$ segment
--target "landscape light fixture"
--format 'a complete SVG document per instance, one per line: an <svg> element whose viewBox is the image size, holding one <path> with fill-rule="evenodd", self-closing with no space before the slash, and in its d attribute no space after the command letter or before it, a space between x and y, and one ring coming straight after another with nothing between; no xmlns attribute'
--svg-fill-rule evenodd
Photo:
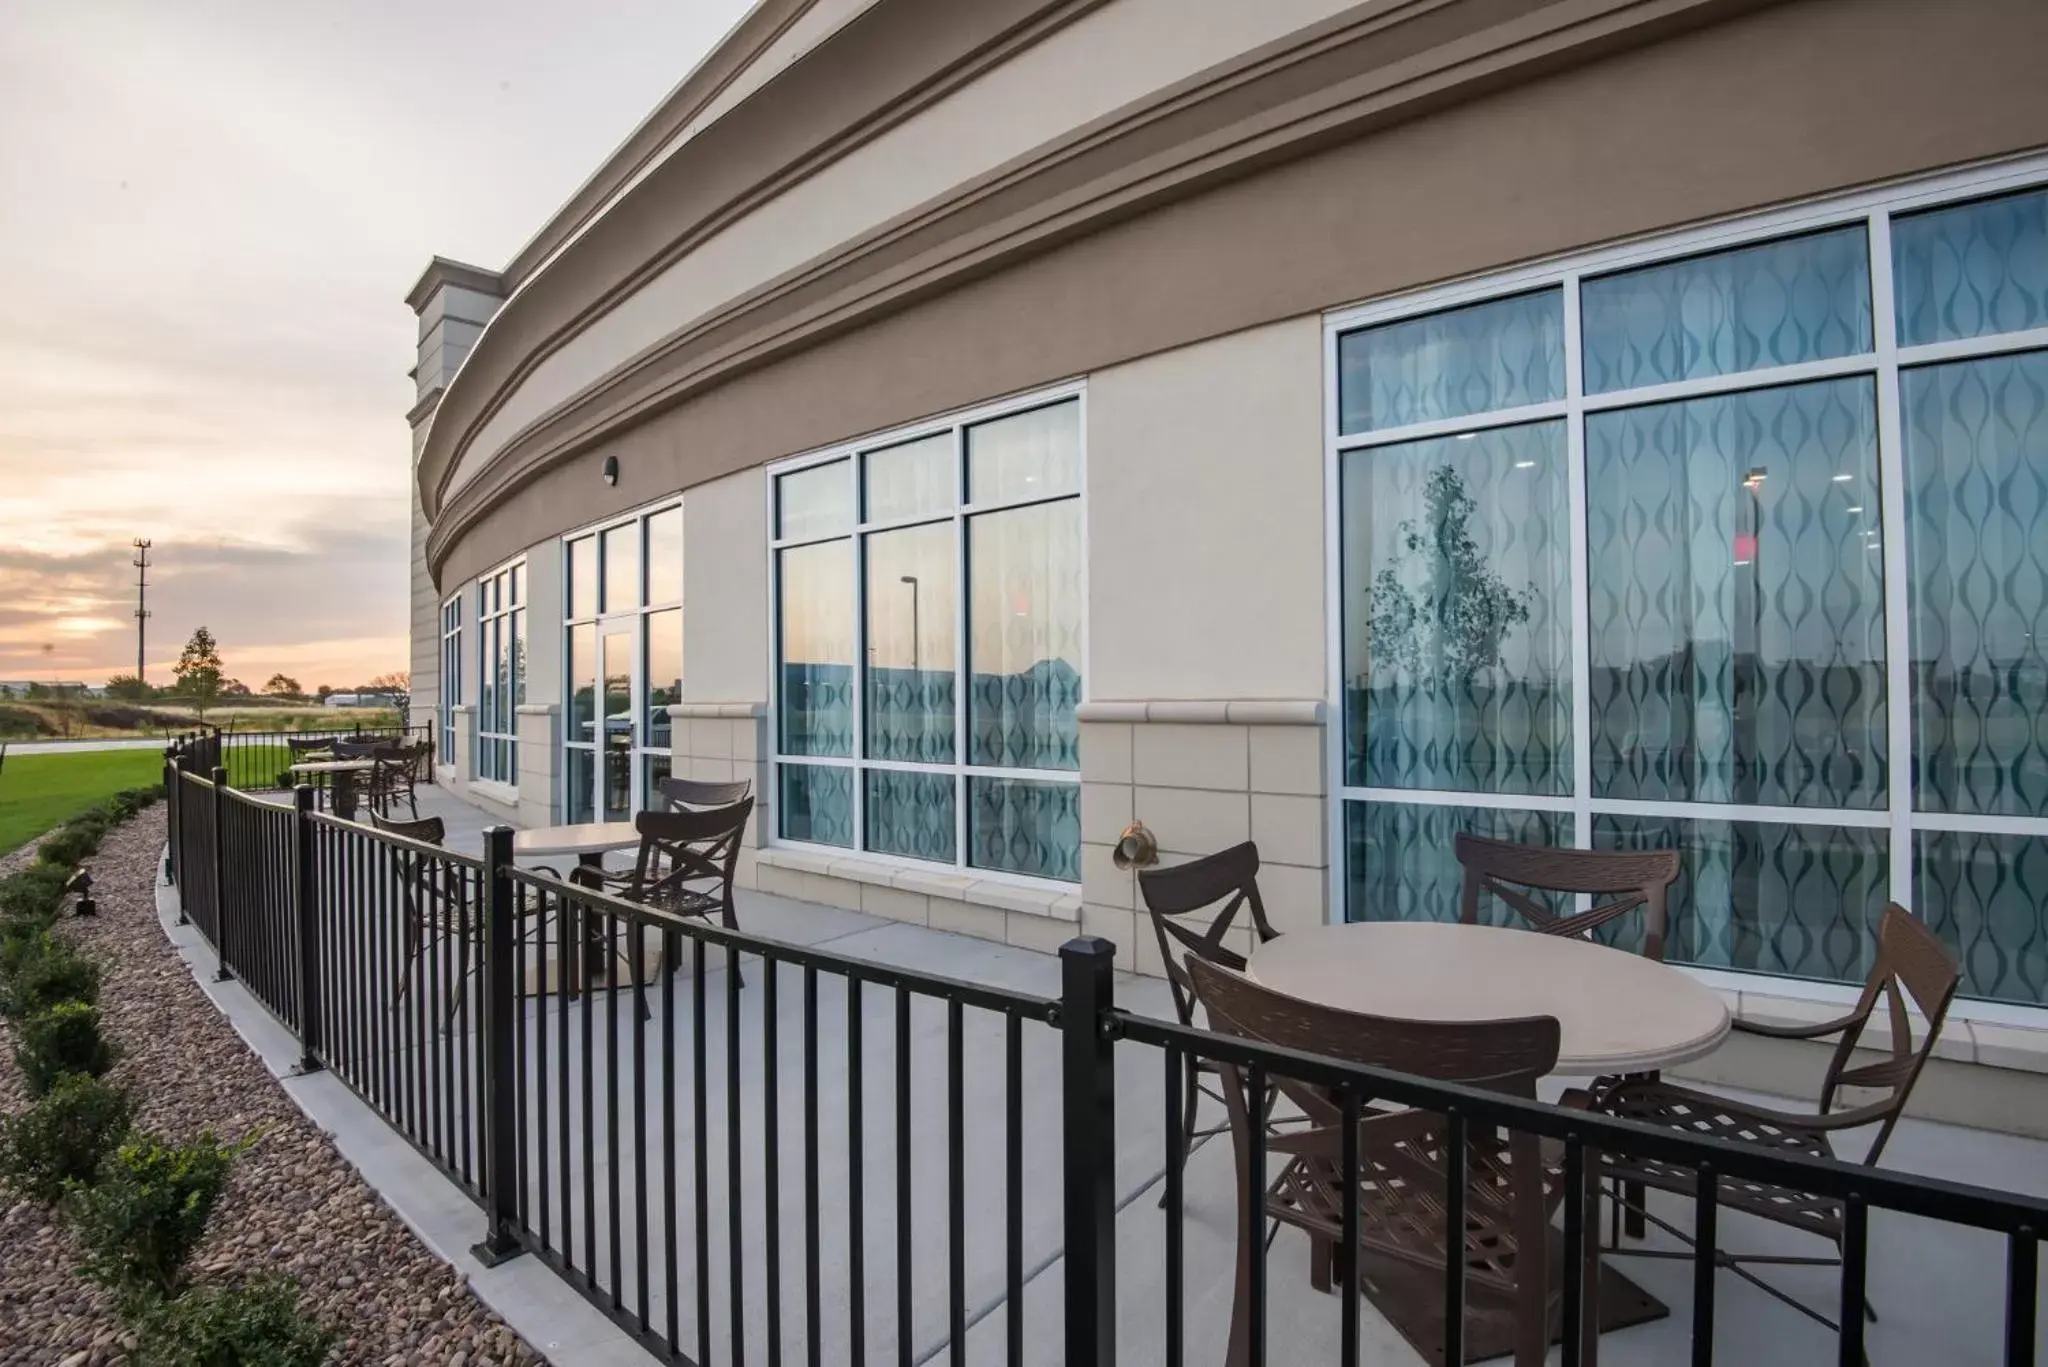
<svg viewBox="0 0 2048 1367"><path fill-rule="evenodd" d="M96 905L91 896L92 877L88 870L81 866L65 884L66 893L76 893L78 899L74 907L74 915L81 917L91 917L96 915Z"/></svg>

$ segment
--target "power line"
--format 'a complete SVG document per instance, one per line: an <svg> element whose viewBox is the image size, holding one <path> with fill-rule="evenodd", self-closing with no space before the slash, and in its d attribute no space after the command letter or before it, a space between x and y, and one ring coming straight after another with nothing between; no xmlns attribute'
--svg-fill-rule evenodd
<svg viewBox="0 0 2048 1367"><path fill-rule="evenodd" d="M136 675L139 682L145 679L145 655L146 621L152 615L146 606L147 571L150 566L149 553L152 542L148 539L137 538L132 543L137 552L132 564L138 569L137 588L137 607L134 612L137 626L137 664Z"/></svg>

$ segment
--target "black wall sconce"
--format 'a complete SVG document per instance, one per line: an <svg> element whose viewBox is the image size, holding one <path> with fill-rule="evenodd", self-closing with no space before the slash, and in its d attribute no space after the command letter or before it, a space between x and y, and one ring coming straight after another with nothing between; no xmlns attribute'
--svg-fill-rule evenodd
<svg viewBox="0 0 2048 1367"><path fill-rule="evenodd" d="M619 475L619 463L616 455L606 455L602 465L602 476L607 486L616 486Z"/></svg>

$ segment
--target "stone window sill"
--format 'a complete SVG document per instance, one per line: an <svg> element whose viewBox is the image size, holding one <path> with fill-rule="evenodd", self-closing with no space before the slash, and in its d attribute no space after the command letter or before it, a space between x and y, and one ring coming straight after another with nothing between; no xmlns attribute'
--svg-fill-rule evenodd
<svg viewBox="0 0 2048 1367"><path fill-rule="evenodd" d="M502 805L517 807L520 798L519 789L515 786L492 780L474 779L468 784L467 791L471 794Z"/></svg>
<svg viewBox="0 0 2048 1367"><path fill-rule="evenodd" d="M911 866L875 857L773 846L758 851L757 865L820 875L858 883L895 888L927 896L951 899L991 908L1040 916L1078 924L1082 901L1080 891L1066 884L1013 882L1008 880L982 879L937 869Z"/></svg>

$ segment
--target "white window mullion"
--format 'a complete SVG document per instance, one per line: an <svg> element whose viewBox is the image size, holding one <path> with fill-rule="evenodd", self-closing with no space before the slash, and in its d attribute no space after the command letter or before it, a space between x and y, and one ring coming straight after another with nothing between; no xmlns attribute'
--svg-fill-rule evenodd
<svg viewBox="0 0 2048 1367"><path fill-rule="evenodd" d="M1879 368L1877 381L1881 548L1886 657L1890 896L1901 905L1912 908L1912 744L1909 580L1903 440L1889 215L1880 209L1871 213L1868 230L1873 319Z"/></svg>
<svg viewBox="0 0 2048 1367"><path fill-rule="evenodd" d="M865 701L869 665L867 635L867 548L865 536L857 533L850 538L851 542L855 595L854 606L852 729L850 752L854 759L852 773L850 849L865 852L865 772L862 764L866 760ZM859 497L859 461L848 461L855 484L855 498Z"/></svg>
<svg viewBox="0 0 2048 1367"><path fill-rule="evenodd" d="M1590 682L1590 569L1584 434L1584 407L1579 278L1570 274L1563 280L1563 333L1566 369L1567 440L1570 564L1572 785L1573 845L1581 850L1592 848L1591 792L1592 788Z"/></svg>
<svg viewBox="0 0 2048 1367"><path fill-rule="evenodd" d="M964 511L969 491L966 478L966 427L957 424L952 430L953 454L956 579L955 594L955 730L953 751L955 800L955 868L964 872L969 866L969 786L965 771L968 760L968 709L971 704L969 625L969 520Z"/></svg>

